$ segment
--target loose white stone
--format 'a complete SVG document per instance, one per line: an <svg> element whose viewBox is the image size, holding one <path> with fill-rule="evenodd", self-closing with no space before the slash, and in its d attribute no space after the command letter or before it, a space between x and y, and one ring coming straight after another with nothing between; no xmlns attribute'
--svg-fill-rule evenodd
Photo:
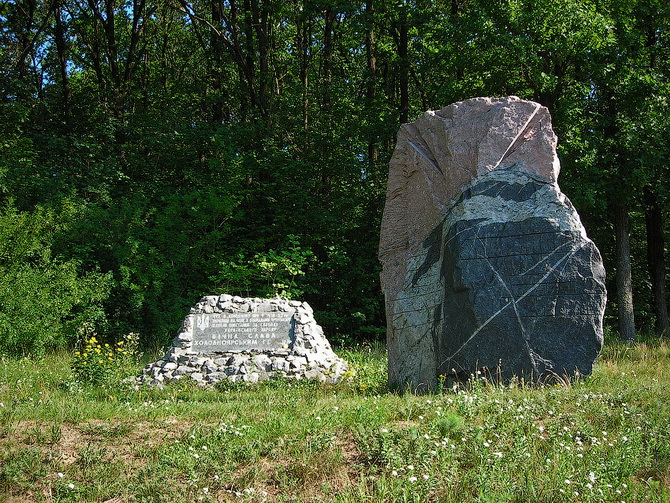
<svg viewBox="0 0 670 503"><path fill-rule="evenodd" d="M174 376L179 376L188 374L192 373L196 371L197 370L191 367L182 365L177 368L173 373Z"/></svg>

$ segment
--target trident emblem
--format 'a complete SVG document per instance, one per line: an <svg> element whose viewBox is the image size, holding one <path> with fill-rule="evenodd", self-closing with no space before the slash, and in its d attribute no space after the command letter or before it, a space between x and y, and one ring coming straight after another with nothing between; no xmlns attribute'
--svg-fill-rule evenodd
<svg viewBox="0 0 670 503"><path fill-rule="evenodd" d="M204 314L197 317L196 318L196 324L198 328L202 331L203 331L207 328L209 328L210 322L210 318L205 315Z"/></svg>

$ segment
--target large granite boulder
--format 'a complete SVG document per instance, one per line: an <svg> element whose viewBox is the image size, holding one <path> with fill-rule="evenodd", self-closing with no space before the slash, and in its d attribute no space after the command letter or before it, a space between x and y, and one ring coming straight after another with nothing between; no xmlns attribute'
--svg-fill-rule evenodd
<svg viewBox="0 0 670 503"><path fill-rule="evenodd" d="M573 206L557 185L559 165L549 111L538 104L513 97L497 99L477 98L453 104L439 111L429 111L413 123L402 126L391 162L379 253L383 267L381 279L386 301L390 384L419 391L436 388L439 378L462 380L477 372L497 382L506 382L514 376L531 382L589 374L603 344L602 322L606 298L602 260L593 242L589 240Z"/></svg>

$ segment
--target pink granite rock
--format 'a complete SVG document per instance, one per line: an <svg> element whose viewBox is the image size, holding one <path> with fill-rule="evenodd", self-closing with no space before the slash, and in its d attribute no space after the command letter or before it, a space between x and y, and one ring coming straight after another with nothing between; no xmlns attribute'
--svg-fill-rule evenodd
<svg viewBox="0 0 670 503"><path fill-rule="evenodd" d="M390 377L392 384L433 387L437 373L460 375L476 368L468 359L486 359L486 365L507 351L492 342L496 337L488 332L514 330L508 345L525 354L521 361L510 355L507 371L538 375L551 370L588 373L602 343L602 309L604 305L604 272L598 251L587 238L578 216L558 187L559 163L556 152L557 139L552 129L549 111L541 105L512 96L505 98L477 98L453 104L439 111L428 111L412 123L401 126L390 166L386 202L382 223L379 256L383 266L381 280L386 299ZM550 318L560 295L552 291L545 298L536 296L538 285L530 284L532 295L512 286L528 280L530 274L519 279L524 267L545 271L572 261L581 274L597 278L586 286L589 320L577 322L588 325L586 357L564 359L560 349L535 348L531 341L547 340L547 332L557 329L538 322L529 311L535 310L542 320ZM534 279L559 284L572 281L542 272ZM496 346L491 354L471 349L488 337L486 344ZM520 255L531 257L524 263L512 250L516 240L521 244ZM485 247L498 246L495 268ZM459 241L460 232L473 236L469 242ZM470 267L479 256L483 265ZM468 267L477 278L465 277ZM478 256L467 255L479 245ZM455 307L462 312L449 312L446 306ZM465 276L454 283L453 275ZM517 316L505 321L510 311ZM519 237L510 237L512 227ZM488 280L487 267L494 269ZM462 315L468 323L455 320ZM504 296L501 302L491 297Z"/></svg>
<svg viewBox="0 0 670 503"><path fill-rule="evenodd" d="M414 122L401 126L390 165L386 201L383 215L379 254L383 266L382 285L388 297L398 290L404 276L404 256L416 250L441 219L445 210L460 193L461 189L479 175L497 168L502 164L509 165L519 162L544 180L551 182L557 181L560 167L556 152L557 139L552 128L548 109L536 103L513 96L505 98L476 98L452 104L439 111L427 111Z"/></svg>

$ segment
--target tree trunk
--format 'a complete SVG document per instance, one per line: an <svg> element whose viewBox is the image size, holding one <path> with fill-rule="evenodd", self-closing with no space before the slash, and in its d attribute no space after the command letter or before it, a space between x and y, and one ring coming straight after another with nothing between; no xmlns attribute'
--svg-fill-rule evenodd
<svg viewBox="0 0 670 503"><path fill-rule="evenodd" d="M652 288L653 303L655 318L655 331L662 336L670 336L670 323L666 298L665 272L665 251L663 217L657 194L653 191L651 187L647 186L644 191L648 265ZM656 68L657 64L655 47L658 42L657 31L653 26L653 17L646 17L646 24L651 27L647 30L647 39L645 44L649 51L649 68Z"/></svg>
<svg viewBox="0 0 670 503"><path fill-rule="evenodd" d="M308 68L308 50L310 43L309 29L310 21L305 11L305 6L300 6L300 0L295 2L294 10L296 29L296 45L298 53L299 63L299 80L301 85L302 95L303 129L307 130L309 126L309 119Z"/></svg>
<svg viewBox="0 0 670 503"><path fill-rule="evenodd" d="M333 124L333 117L331 111L331 91L333 76L334 34L336 18L336 14L332 5L328 5L324 12L323 52L322 75L322 85L321 114L323 122L323 128L327 131L332 130ZM321 152L321 188L319 193L323 196L330 194L332 179L331 175L332 169L332 155L329 142L324 139L319 139L319 148Z"/></svg>
<svg viewBox="0 0 670 503"><path fill-rule="evenodd" d="M59 66L59 70L61 81L63 105L63 118L66 130L70 132L72 114L71 111L71 94L67 69L67 54L65 38L65 32L61 15L62 7L60 2L55 2L54 7L53 14L55 22L54 36Z"/></svg>
<svg viewBox="0 0 670 503"><path fill-rule="evenodd" d="M222 61L223 45L217 33L211 29L210 38L210 42L212 48L210 62L211 60L210 80L214 97L212 104L212 123L216 125L221 125L223 121L223 107L221 95L223 89L222 84ZM211 5L212 23L216 28L220 29L223 16L221 3L220 0L212 0Z"/></svg>
<svg viewBox="0 0 670 503"><path fill-rule="evenodd" d="M399 107L400 123L408 123L409 101L408 85L409 79L408 43L408 31L407 6L403 5L401 8L399 32L399 41L398 54L400 61L400 74L399 78L400 92L400 102Z"/></svg>
<svg viewBox="0 0 670 503"><path fill-rule="evenodd" d="M259 71L259 88L258 92L259 102L259 109L261 116L266 117L269 115L269 86L272 76L270 70L270 50L269 43L271 35L271 24L268 22L269 18L269 0L261 0L261 6L259 7L259 0L252 0L252 13L256 36L258 49Z"/></svg>
<svg viewBox="0 0 670 503"><path fill-rule="evenodd" d="M655 327L657 334L666 336L670 335L670 321L668 315L666 295L665 275L666 271L664 252L663 215L656 194L647 188L645 192L645 216L648 265L652 288L653 303L655 318Z"/></svg>
<svg viewBox="0 0 670 503"><path fill-rule="evenodd" d="M376 98L376 52L374 30L374 11L373 0L367 0L365 5L366 21L368 27L366 41L367 65L368 76L367 77L367 87L366 94L368 109L368 113L372 113L375 107L374 103ZM368 158L369 172L375 174L375 165L379 156L379 151L377 137L374 131L371 131L368 142Z"/></svg>
<svg viewBox="0 0 670 503"><path fill-rule="evenodd" d="M256 94L255 56L256 55L254 37L254 24L252 16L252 9L251 0L243 0L244 14L244 35L245 47L244 72L248 82L249 94L249 98L252 108L258 110L259 106Z"/></svg>
<svg viewBox="0 0 670 503"><path fill-rule="evenodd" d="M630 227L629 216L626 208L618 204L614 204L614 217L616 244L616 262L617 266L616 273L617 298L618 312L619 335L621 340L626 341L631 341L635 340L635 323L633 303L632 278L630 247Z"/></svg>
<svg viewBox="0 0 670 503"><path fill-rule="evenodd" d="M332 69L333 61L333 54L334 50L333 45L333 33L335 21L335 13L330 5L325 11L324 16L324 36L323 43L324 47L323 52L323 77L324 87L322 101L323 109L329 109L331 101Z"/></svg>
<svg viewBox="0 0 670 503"><path fill-rule="evenodd" d="M35 0L27 0L27 1L15 4L17 17L20 19L19 25L23 29L17 33L20 51L16 64L19 78L24 79L28 73L28 61L30 53L34 51L34 47L35 39L32 35L32 31L35 26L34 20L37 7Z"/></svg>

